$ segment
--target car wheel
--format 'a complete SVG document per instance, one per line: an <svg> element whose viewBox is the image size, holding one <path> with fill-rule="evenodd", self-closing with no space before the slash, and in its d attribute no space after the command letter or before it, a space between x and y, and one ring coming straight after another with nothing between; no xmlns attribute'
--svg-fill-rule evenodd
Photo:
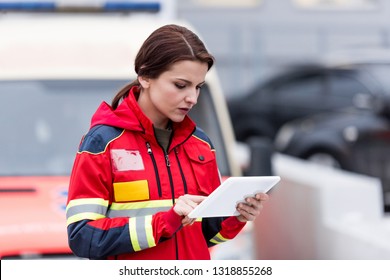
<svg viewBox="0 0 390 280"><path fill-rule="evenodd" d="M314 153L316 154L312 154L306 158L308 160L315 163L325 166L335 168L341 168L341 164L340 163L335 157L330 154L326 153Z"/></svg>

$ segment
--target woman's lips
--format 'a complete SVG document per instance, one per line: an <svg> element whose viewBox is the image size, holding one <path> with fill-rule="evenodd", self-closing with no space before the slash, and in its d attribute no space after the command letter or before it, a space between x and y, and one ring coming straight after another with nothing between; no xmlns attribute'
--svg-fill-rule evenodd
<svg viewBox="0 0 390 280"><path fill-rule="evenodd" d="M190 110L190 108L179 108L179 109L183 114L187 114Z"/></svg>

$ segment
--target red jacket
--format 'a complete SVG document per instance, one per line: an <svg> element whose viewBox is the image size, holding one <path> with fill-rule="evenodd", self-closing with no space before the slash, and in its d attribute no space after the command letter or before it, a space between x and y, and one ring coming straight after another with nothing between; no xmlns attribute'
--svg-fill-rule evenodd
<svg viewBox="0 0 390 280"><path fill-rule="evenodd" d="M175 199L185 194L208 195L221 183L215 156L215 151L209 139L201 129L197 128L188 116L180 123L173 123L173 134L167 154L156 140L152 123L143 113L139 107L135 97L137 88L135 86L115 111L106 103L102 103L92 118L91 129L82 140L75 160L70 182L67 209L68 238L70 247L77 256L94 259L210 259L209 247L235 237L245 224L238 221L237 217L200 219L191 226L182 227L181 222L182 218L173 211Z"/></svg>

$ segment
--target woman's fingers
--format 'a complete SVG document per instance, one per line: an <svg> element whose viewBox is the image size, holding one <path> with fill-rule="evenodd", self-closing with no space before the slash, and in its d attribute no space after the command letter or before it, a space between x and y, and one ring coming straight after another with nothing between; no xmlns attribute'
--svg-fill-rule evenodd
<svg viewBox="0 0 390 280"><path fill-rule="evenodd" d="M187 216L196 206L206 198L205 196L193 195L186 194L186 195L181 196L177 199L174 207L174 211L179 215L183 216Z"/></svg>
<svg viewBox="0 0 390 280"><path fill-rule="evenodd" d="M192 225L195 221L197 219L193 218L189 218L187 215L182 221L183 226Z"/></svg>
<svg viewBox="0 0 390 280"><path fill-rule="evenodd" d="M239 220L243 222L248 221L254 221L256 218L260 213L263 207L263 202L267 201L270 197L266 194L262 193L257 193L254 197L250 197L246 198L245 203L239 203L237 207L237 211L241 214L238 217Z"/></svg>

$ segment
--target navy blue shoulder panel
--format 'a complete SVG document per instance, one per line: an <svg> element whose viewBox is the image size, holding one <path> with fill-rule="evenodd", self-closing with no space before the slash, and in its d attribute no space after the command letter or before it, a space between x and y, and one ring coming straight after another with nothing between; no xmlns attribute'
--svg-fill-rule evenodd
<svg viewBox="0 0 390 280"><path fill-rule="evenodd" d="M206 142L210 145L211 149L214 149L214 147L210 139L207 135L201 128L197 126L193 134L193 135L202 140Z"/></svg>
<svg viewBox="0 0 390 280"><path fill-rule="evenodd" d="M92 128L85 136L79 148L79 152L99 153L104 151L108 143L112 140L119 136L123 131L123 129L105 125L99 125Z"/></svg>

